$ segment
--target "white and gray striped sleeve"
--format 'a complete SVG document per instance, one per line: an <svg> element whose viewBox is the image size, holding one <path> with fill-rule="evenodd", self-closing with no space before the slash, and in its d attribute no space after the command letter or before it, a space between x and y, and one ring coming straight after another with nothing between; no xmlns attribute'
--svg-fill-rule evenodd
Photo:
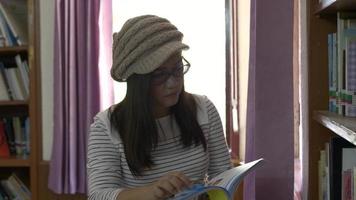
<svg viewBox="0 0 356 200"><path fill-rule="evenodd" d="M232 166L230 157L226 141L223 131L222 123L218 112L216 108L212 102L206 97L207 112L208 110L209 126L208 146L209 158L209 165L208 172L209 178L212 178L224 171L231 168Z"/></svg>
<svg viewBox="0 0 356 200"><path fill-rule="evenodd" d="M87 171L89 196L88 197L89 200L116 200L119 193L122 189L119 184L121 179L119 171L121 168L119 151L117 146L115 146L108 134L108 128L105 123L96 116L92 125L91 123L88 142L87 161Z"/></svg>

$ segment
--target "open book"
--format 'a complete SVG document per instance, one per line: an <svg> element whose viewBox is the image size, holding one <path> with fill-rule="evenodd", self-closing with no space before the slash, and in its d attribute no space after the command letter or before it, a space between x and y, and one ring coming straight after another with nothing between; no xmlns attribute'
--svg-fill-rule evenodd
<svg viewBox="0 0 356 200"><path fill-rule="evenodd" d="M243 179L246 175L253 171L264 163L264 159L262 158L257 160L243 164L239 166L223 172L210 180L207 184L197 184L175 195L171 200L185 200L194 199L198 197L202 199L215 200L233 200L233 195L237 188L239 184Z"/></svg>

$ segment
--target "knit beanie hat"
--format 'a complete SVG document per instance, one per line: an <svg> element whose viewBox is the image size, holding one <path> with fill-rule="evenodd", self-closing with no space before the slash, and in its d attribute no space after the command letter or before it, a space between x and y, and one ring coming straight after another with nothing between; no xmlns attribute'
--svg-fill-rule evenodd
<svg viewBox="0 0 356 200"><path fill-rule="evenodd" d="M167 19L152 15L144 15L128 19L120 31L113 34L113 45L112 49L113 63L111 70L111 75L114 80L121 82L125 81L133 74L146 74L153 71L159 67L172 55L179 52L179 51L189 49L189 46L182 43L183 34L172 24Z"/></svg>

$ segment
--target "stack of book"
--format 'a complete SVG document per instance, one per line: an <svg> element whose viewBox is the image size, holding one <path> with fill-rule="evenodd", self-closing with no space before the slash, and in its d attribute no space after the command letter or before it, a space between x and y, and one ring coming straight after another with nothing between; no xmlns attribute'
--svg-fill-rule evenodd
<svg viewBox="0 0 356 200"><path fill-rule="evenodd" d="M11 156L22 157L27 157L30 153L30 136L29 117L7 117L5 118L0 118L0 134L1 142L0 157L7 157Z"/></svg>
<svg viewBox="0 0 356 200"><path fill-rule="evenodd" d="M27 100L29 97L29 68L26 60L23 60L19 54L14 57L9 56L7 57L4 56L0 57L0 100Z"/></svg>
<svg viewBox="0 0 356 200"><path fill-rule="evenodd" d="M0 47L11 46L17 46L24 45L28 44L28 29L27 31L28 24L27 19L28 21L27 14L27 4L25 0L1 0L0 3Z"/></svg>
<svg viewBox="0 0 356 200"><path fill-rule="evenodd" d="M16 200L30 200L31 198L31 193L28 188L20 179L14 172L11 176L6 179L2 180L0 180L0 199L2 199L7 200L5 199L11 200L15 199Z"/></svg>
<svg viewBox="0 0 356 200"><path fill-rule="evenodd" d="M342 115L350 117L356 117L356 13L351 13L343 12L337 14L337 32L328 34L328 60L329 82L329 111L341 114Z"/></svg>
<svg viewBox="0 0 356 200"><path fill-rule="evenodd" d="M325 144L325 149L320 151L320 159L318 163L319 169L319 199L322 200L338 199L345 200L351 200L356 199L356 147L342 138L336 137Z"/></svg>

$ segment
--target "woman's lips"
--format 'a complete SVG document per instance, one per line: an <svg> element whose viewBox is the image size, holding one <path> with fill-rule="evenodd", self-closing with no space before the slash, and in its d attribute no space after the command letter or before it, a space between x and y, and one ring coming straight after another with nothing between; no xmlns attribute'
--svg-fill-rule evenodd
<svg viewBox="0 0 356 200"><path fill-rule="evenodd" d="M166 95L164 96L166 97L177 96L177 93L171 93Z"/></svg>

